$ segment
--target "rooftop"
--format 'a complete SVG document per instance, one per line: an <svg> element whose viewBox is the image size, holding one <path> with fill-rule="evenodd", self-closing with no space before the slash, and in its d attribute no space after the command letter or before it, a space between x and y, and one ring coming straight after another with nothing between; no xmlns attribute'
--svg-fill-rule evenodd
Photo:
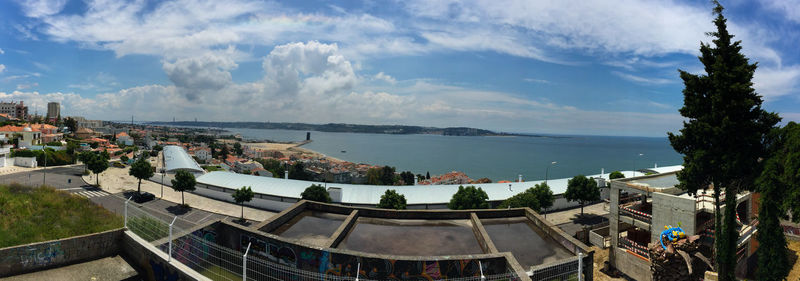
<svg viewBox="0 0 800 281"><path fill-rule="evenodd" d="M193 172L203 172L204 170L194 160L186 151L183 147L171 145L163 147L163 154L166 171L170 172L174 172L178 170L189 170Z"/></svg>

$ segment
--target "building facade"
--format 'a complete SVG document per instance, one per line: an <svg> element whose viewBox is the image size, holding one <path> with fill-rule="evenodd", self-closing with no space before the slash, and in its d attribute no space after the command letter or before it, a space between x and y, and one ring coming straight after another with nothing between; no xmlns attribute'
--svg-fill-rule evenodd
<svg viewBox="0 0 800 281"><path fill-rule="evenodd" d="M60 104L57 102L49 102L47 106L47 120L59 118L60 114Z"/></svg>
<svg viewBox="0 0 800 281"><path fill-rule="evenodd" d="M13 102L0 102L0 114L5 114L11 117L19 119L23 119L23 120L28 118L28 107L24 105L23 100L18 103L11 101Z"/></svg>
<svg viewBox="0 0 800 281"><path fill-rule="evenodd" d="M715 206L711 192L698 191L698 195L690 195L676 186L679 182L675 172L663 174L615 180L611 182L609 213L609 232L611 244L609 251L609 263L629 277L638 280L653 280L651 269L651 258L649 254L649 245L660 245L662 231L667 227L681 227L687 236L699 235L701 247L713 247L714 239L714 218ZM757 247L757 242L753 240L756 229L753 215L757 212L750 193L736 194L737 230L739 234L737 245L737 276L744 276L753 268L748 268Z"/></svg>

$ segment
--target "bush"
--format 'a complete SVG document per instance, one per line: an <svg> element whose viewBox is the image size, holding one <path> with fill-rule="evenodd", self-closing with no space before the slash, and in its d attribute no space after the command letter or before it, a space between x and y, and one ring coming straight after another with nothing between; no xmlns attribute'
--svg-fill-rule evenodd
<svg viewBox="0 0 800 281"><path fill-rule="evenodd" d="M314 184L305 189L301 194L302 199L320 202L326 203L330 203L331 199L329 194L323 186Z"/></svg>
<svg viewBox="0 0 800 281"><path fill-rule="evenodd" d="M609 179L613 180L614 179L625 178L624 174L619 171L614 171L609 175Z"/></svg>

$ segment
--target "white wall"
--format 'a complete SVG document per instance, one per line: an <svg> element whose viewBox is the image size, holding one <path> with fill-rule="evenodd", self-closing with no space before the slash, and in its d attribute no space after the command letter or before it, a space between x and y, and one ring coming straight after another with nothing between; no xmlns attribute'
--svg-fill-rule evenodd
<svg viewBox="0 0 800 281"><path fill-rule="evenodd" d="M34 168L38 166L37 162L35 157L15 157L14 160L14 165L17 166Z"/></svg>

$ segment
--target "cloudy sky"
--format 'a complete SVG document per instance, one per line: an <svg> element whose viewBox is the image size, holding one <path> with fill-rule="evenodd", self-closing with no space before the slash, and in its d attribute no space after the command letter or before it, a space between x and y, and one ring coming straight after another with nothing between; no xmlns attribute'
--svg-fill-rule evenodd
<svg viewBox="0 0 800 281"><path fill-rule="evenodd" d="M0 1L0 100L23 100L41 114L49 101L61 101L63 114L110 120L173 120L305 122L314 123L404 124L434 126L466 126L511 132L570 134L659 136L681 128L682 85L676 69L699 73L704 70L696 59L700 42L711 42L704 32L713 31L710 1L565 1L561 0L457 1L337 1L177 0L173 1L61 0ZM723 1L730 31L742 42L746 56L760 64L754 80L756 90L765 98L765 109L778 112L787 120L800 120L800 0L765 0L761 1Z"/></svg>

